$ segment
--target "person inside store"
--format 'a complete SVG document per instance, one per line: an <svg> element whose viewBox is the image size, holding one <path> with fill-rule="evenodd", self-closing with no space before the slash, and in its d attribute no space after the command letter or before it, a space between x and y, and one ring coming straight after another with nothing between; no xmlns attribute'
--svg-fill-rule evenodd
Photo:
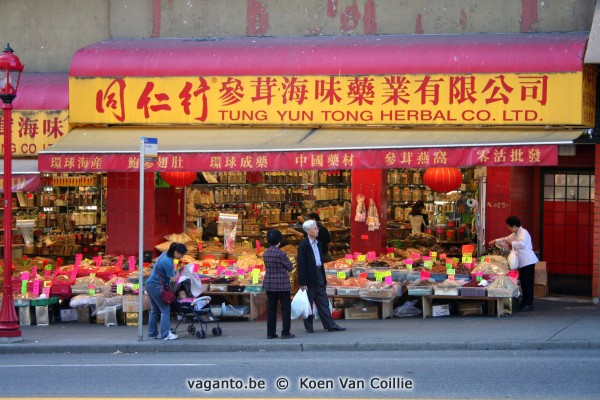
<svg viewBox="0 0 600 400"><path fill-rule="evenodd" d="M216 217L211 221L209 222L203 227L202 238L203 241L210 241L214 239L214 238L218 236L218 228L217 219Z"/></svg>
<svg viewBox="0 0 600 400"><path fill-rule="evenodd" d="M157 259L150 275L146 283L146 290L150 298L151 308L148 324L148 334L151 339L173 340L178 339L177 335L171 332L170 327L170 316L171 310L169 304L165 304L162 299L162 287L178 281L180 277L180 271L175 272L175 264L187 253L187 249L185 245L177 242L172 242L167 251L161 254ZM160 312L160 336L158 329L158 316Z"/></svg>
<svg viewBox="0 0 600 400"><path fill-rule="evenodd" d="M323 265L323 260L322 245L317 239L319 232L319 228L315 220L310 219L303 223L303 229L308 236L299 244L297 261L298 265L298 282L300 286L300 290L306 291L310 304L315 304L325 330L331 332L347 330L339 326L333 320L329 306L329 300L326 291L326 277ZM314 315L310 315L308 318L304 319L304 324L305 328L308 333L314 333L313 325Z"/></svg>
<svg viewBox="0 0 600 400"><path fill-rule="evenodd" d="M429 225L428 216L427 214L422 212L425 208L423 201L416 201L413 205L411 211L408 216L410 224L412 229L411 234L419 234L425 231L425 226Z"/></svg>
<svg viewBox="0 0 600 400"><path fill-rule="evenodd" d="M539 261L533 250L531 237L528 231L521 226L521 222L519 218L515 216L509 216L506 220L507 227L511 234L502 238L495 239L489 242L489 246L500 245L507 246L516 251L518 260L518 268L520 284L521 284L522 298L520 306L520 311L533 311L533 305L535 268L535 264Z"/></svg>
<svg viewBox="0 0 600 400"><path fill-rule="evenodd" d="M278 229L270 229L267 233L267 240L269 247L263 254L265 269L265 274L263 283L263 287L267 294L267 339L272 339L277 338L276 329L278 305L280 304L282 320L282 324L281 339L290 339L296 336L290 333L291 321L291 288L289 274L293 269L293 265L288 257L279 247L282 241L283 235Z"/></svg>

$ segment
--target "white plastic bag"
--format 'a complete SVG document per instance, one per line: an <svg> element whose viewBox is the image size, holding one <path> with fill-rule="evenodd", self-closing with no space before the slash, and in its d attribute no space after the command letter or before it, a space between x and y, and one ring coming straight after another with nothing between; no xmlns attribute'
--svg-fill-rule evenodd
<svg viewBox="0 0 600 400"><path fill-rule="evenodd" d="M518 269L518 257L516 252L513 248L509 254L507 258L508 263L511 270L514 270Z"/></svg>
<svg viewBox="0 0 600 400"><path fill-rule="evenodd" d="M298 318L306 319L311 313L311 309L308 298L307 291L303 290L299 290L295 295L292 301L291 306L291 319L300 319Z"/></svg>

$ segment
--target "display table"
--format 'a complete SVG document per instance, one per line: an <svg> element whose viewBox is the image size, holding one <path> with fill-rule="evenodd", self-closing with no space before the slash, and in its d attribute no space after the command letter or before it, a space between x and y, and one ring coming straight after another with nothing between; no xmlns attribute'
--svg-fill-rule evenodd
<svg viewBox="0 0 600 400"><path fill-rule="evenodd" d="M369 301L379 304L381 304L381 313L382 319L393 318L393 305L395 297L388 299L373 299L363 298L357 295L341 295L333 294L327 296L331 299L335 298L350 299L355 299Z"/></svg>
<svg viewBox="0 0 600 400"><path fill-rule="evenodd" d="M234 292L212 291L206 291L202 292L202 296L220 296L225 298L230 305L248 305L250 310L249 314L244 314L239 317L247 318L250 322L262 315L266 310L266 292Z"/></svg>
<svg viewBox="0 0 600 400"><path fill-rule="evenodd" d="M423 314L423 319L432 316L432 300L439 299L445 299L459 301L465 300L472 301L488 301L488 315L492 316L496 314L498 318L504 315L504 304L506 297L473 296L462 296L440 295L424 295L422 296L414 296L422 298Z"/></svg>

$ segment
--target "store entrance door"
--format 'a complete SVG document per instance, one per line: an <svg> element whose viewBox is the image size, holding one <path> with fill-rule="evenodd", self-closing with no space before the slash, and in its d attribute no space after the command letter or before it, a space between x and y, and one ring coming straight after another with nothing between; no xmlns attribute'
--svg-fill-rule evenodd
<svg viewBox="0 0 600 400"><path fill-rule="evenodd" d="M595 178L593 171L583 170L564 170L547 171L543 175L543 195L542 214L543 236L542 259L547 262L548 278L548 288L551 293L591 296L592 292L592 253L594 192Z"/></svg>

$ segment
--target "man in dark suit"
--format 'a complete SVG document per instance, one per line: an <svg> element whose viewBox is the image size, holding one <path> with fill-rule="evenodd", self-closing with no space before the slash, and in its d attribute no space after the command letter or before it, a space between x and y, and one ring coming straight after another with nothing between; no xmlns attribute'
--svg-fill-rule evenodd
<svg viewBox="0 0 600 400"><path fill-rule="evenodd" d="M302 241L299 246L297 259L298 265L298 282L300 286L300 290L307 290L308 299L311 305L315 303L323 326L328 332L342 331L347 330L336 324L331 315L329 307L329 300L326 291L326 278L323 263L323 256L321 245L317 239L319 232L319 228L315 220L309 220L303 223L303 229L307 234L307 238ZM310 315L308 318L304 319L305 330L309 333L314 333L313 326L314 315Z"/></svg>

